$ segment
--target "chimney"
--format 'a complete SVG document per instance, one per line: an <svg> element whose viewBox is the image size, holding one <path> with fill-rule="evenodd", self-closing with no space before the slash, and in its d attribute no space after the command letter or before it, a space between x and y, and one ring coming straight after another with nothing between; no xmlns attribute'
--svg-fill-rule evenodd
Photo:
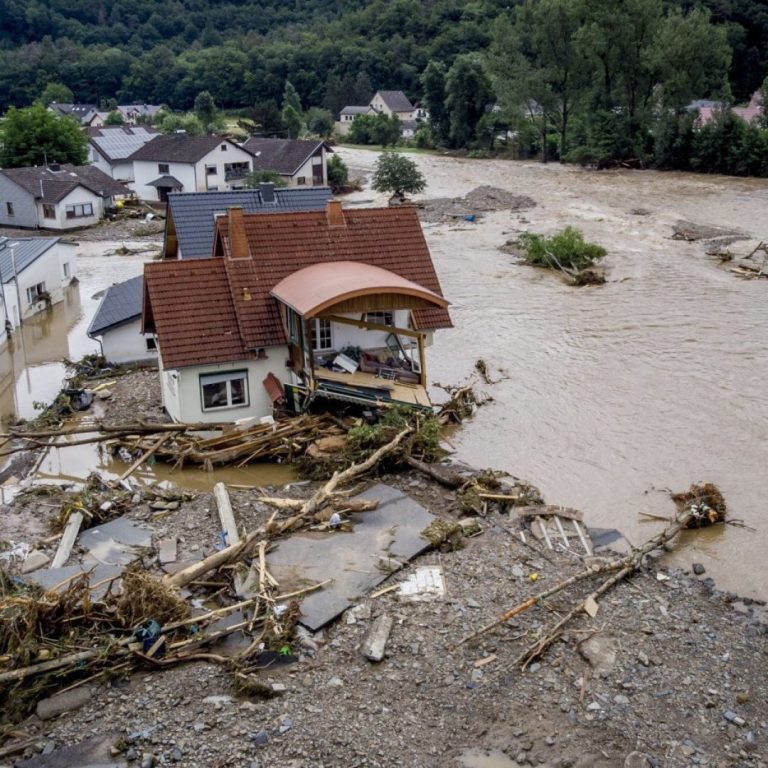
<svg viewBox="0 0 768 768"><path fill-rule="evenodd" d="M59 172L61 169L60 164L51 162L48 167L51 172Z"/></svg>
<svg viewBox="0 0 768 768"><path fill-rule="evenodd" d="M266 204L272 204L276 202L275 195L275 187L273 182L260 182L259 186L262 202Z"/></svg>
<svg viewBox="0 0 768 768"><path fill-rule="evenodd" d="M250 258L249 248L246 233L242 207L230 207L228 211L228 227L231 259L245 259Z"/></svg>
<svg viewBox="0 0 768 768"><path fill-rule="evenodd" d="M346 226L341 201L335 200L329 200L326 209L327 220L329 226L343 227Z"/></svg>

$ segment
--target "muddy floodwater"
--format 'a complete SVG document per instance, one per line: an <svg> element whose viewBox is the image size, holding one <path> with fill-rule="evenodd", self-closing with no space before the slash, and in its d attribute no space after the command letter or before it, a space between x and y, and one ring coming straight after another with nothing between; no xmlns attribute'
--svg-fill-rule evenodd
<svg viewBox="0 0 768 768"><path fill-rule="evenodd" d="M501 368L508 378L486 390L495 399L453 438L460 460L505 470L537 484L549 502L580 508L591 526L620 529L635 545L654 534L661 523L642 519L640 512L669 515L675 511L666 489L684 490L693 482L714 481L725 494L731 519L740 519L756 531L728 526L686 537L685 547L671 559L682 567L700 561L722 587L750 597L768 597L768 385L768 281L742 281L716 264L702 244L671 240L673 224L680 220L741 230L757 239L768 239L768 181L657 172L592 172L551 164L496 162L413 155L429 182L423 198L463 195L479 185L490 184L533 198L538 205L522 213L496 212L475 223L425 225L426 235L456 327L438 334L428 356L430 381L458 383L482 357L495 376ZM519 265L497 247L524 230L549 233L571 224L607 248L608 284L578 289L565 286L555 275ZM376 155L365 151L342 150L343 159L356 168L371 169Z"/></svg>

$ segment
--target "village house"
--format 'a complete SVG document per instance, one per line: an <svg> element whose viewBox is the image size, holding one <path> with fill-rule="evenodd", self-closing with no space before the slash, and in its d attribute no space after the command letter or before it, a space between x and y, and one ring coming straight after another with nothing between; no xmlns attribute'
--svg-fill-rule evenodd
<svg viewBox="0 0 768 768"><path fill-rule="evenodd" d="M179 422L219 422L271 415L275 404L301 411L317 399L332 399L374 407L398 403L428 408L425 350L435 330L452 326L415 208L343 210L339 202L331 200L323 211L250 215L235 207L216 219L213 258L154 262L146 265L142 331L156 335L163 402L170 417Z"/></svg>
<svg viewBox="0 0 768 768"><path fill-rule="evenodd" d="M358 115L377 114L384 114L388 116L396 116L401 122L403 138L412 138L420 121L427 119L426 111L412 104L403 91L377 91L367 106L347 106L342 109L336 125L336 133L341 136L348 135L354 120Z"/></svg>
<svg viewBox="0 0 768 768"><path fill-rule="evenodd" d="M257 189L232 190L227 192L177 193L169 194L162 257L168 259L198 259L211 257L214 238L216 217L225 215L230 207L241 207L246 214L323 210L333 194L329 187L301 187L277 188L271 183L261 183Z"/></svg>
<svg viewBox="0 0 768 768"><path fill-rule="evenodd" d="M134 182L134 166L130 156L146 144L160 135L158 131L150 127L139 126L135 127L125 126L97 127L86 129L89 139L89 151L91 163L112 178L129 186Z"/></svg>
<svg viewBox="0 0 768 768"><path fill-rule="evenodd" d="M81 103L62 103L52 102L48 107L49 110L61 116L74 118L80 125L89 125L98 112L98 108L95 104Z"/></svg>
<svg viewBox="0 0 768 768"><path fill-rule="evenodd" d="M143 297L143 276L139 275L126 281L114 284L106 289L87 331L90 338L99 340L103 356L108 362L118 364L144 362L155 362L157 358L157 351L154 337L150 334L142 334L141 329L142 301Z"/></svg>
<svg viewBox="0 0 768 768"><path fill-rule="evenodd" d="M718 111L727 108L727 104L717 101L701 99L692 102L686 107L686 111L698 113L696 124L700 127L706 125L712 121ZM757 123L764 113L762 94L759 90L754 92L747 107L730 107L731 113L739 117L748 123Z"/></svg>
<svg viewBox="0 0 768 768"><path fill-rule="evenodd" d="M252 154L228 139L214 136L193 137L183 133L158 136L138 149L128 158L133 164L134 181L133 189L142 200L165 202L171 192L197 192L236 189L243 186L245 178L252 170Z"/></svg>
<svg viewBox="0 0 768 768"><path fill-rule="evenodd" d="M325 186L327 182L327 154L332 151L326 141L298 140L251 137L243 145L253 156L253 171L276 171L288 186Z"/></svg>
<svg viewBox="0 0 768 768"><path fill-rule="evenodd" d="M63 241L57 237L15 238L0 237L0 298L2 302L2 321L6 329L18 327L23 321L63 300L66 288L76 278L75 245Z"/></svg>
<svg viewBox="0 0 768 768"><path fill-rule="evenodd" d="M132 194L127 187L113 179L97 167L50 164L48 166L4 169L0 171L0 225L21 228L39 228L57 230L65 230L96 224L104 215L106 208L114 206L116 199Z"/></svg>

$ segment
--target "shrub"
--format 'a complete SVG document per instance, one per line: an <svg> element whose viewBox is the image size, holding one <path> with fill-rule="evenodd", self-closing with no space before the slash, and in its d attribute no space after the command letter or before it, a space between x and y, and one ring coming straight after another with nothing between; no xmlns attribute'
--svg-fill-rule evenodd
<svg viewBox="0 0 768 768"><path fill-rule="evenodd" d="M603 247L593 243L586 242L581 231L572 227L567 227L562 231L550 237L532 233L527 233L520 236L518 242L525 251L524 260L531 265L554 269L561 267L580 270L590 267L597 261L605 257L607 252Z"/></svg>

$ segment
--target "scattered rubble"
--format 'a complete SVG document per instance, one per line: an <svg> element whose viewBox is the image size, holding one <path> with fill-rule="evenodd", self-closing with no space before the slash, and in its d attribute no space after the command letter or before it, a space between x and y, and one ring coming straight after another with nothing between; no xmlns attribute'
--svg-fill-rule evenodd
<svg viewBox="0 0 768 768"><path fill-rule="evenodd" d="M417 203L420 209L419 216L422 221L438 223L466 220L472 222L489 212L505 210L520 211L532 208L537 204L532 198L524 195L518 195L500 188L485 185L476 188L462 197L450 198L436 198Z"/></svg>

